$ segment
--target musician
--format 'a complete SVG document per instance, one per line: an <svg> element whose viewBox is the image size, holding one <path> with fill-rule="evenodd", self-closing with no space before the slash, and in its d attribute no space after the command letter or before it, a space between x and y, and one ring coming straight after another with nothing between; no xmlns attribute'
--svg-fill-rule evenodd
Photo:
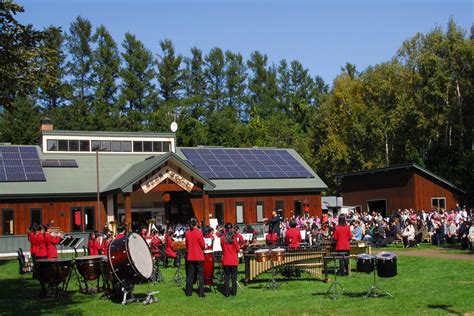
<svg viewBox="0 0 474 316"><path fill-rule="evenodd" d="M197 218L191 218L190 223L190 230L185 233L185 238L187 250L187 264L186 287L185 292L187 296L191 296L192 292L195 275L196 275L199 282L199 297L205 297L204 290L204 255L203 251L205 247L204 238L202 233L197 227Z"/></svg>
<svg viewBox="0 0 474 316"><path fill-rule="evenodd" d="M166 250L166 259L164 265L166 268L168 265L168 258L173 258L174 260L174 262L173 266L176 267L177 265L177 255L175 251L174 251L172 247L174 231L170 228L165 236L164 243Z"/></svg>
<svg viewBox="0 0 474 316"><path fill-rule="evenodd" d="M223 254L222 259L222 263L224 271L225 278L224 279L224 294L227 298L230 295L235 296L237 292L237 277L238 257L238 253L240 249L238 241L235 232L232 228L232 224L228 223L225 225L226 233L221 238L222 252ZM232 286L229 292L229 282L230 278L232 281Z"/></svg>
<svg viewBox="0 0 474 316"><path fill-rule="evenodd" d="M278 213L276 209L273 209L272 212L272 217L271 219L265 218L262 220L265 222L273 228L273 232L277 234L280 238L280 224L282 220L281 216Z"/></svg>
<svg viewBox="0 0 474 316"><path fill-rule="evenodd" d="M118 227L118 233L116 237L115 236L115 240L116 240L126 237L127 230L125 226L122 225Z"/></svg>
<svg viewBox="0 0 474 316"><path fill-rule="evenodd" d="M236 225L232 228L234 229L235 236L237 239L239 246L245 245L244 244L245 242L243 237L240 233L240 229L238 225Z"/></svg>
<svg viewBox="0 0 474 316"><path fill-rule="evenodd" d="M346 222L346 219L344 215L340 215L338 219L338 224L334 231L334 239L336 243L335 250L342 256L348 256L350 249L350 241L352 238L352 234L349 227ZM340 259L340 275L348 275L349 259Z"/></svg>
<svg viewBox="0 0 474 316"><path fill-rule="evenodd" d="M51 232L51 228L48 224L46 227L46 231L44 235L44 241L45 239L47 258L50 259L54 259L58 257L56 246L60 241L61 237L56 233Z"/></svg>
<svg viewBox="0 0 474 316"><path fill-rule="evenodd" d="M266 244L269 245L274 245L278 244L279 238L277 234L273 232L273 227L269 225L268 232L265 238L266 240Z"/></svg>
<svg viewBox="0 0 474 316"><path fill-rule="evenodd" d="M291 219L289 224L290 228L286 231L285 237L285 241L291 249L292 248L297 248L300 246L300 242L302 241L300 230L296 228L297 224L295 220Z"/></svg>
<svg viewBox="0 0 474 316"><path fill-rule="evenodd" d="M108 256L108 247L110 243L113 239L113 234L110 230L107 234L106 238L102 243L100 246L100 253L103 255Z"/></svg>
<svg viewBox="0 0 474 316"><path fill-rule="evenodd" d="M35 224L34 224L30 226L28 236L29 234L30 249L30 253L33 260L35 259L37 251L38 251L37 225Z"/></svg>
<svg viewBox="0 0 474 316"><path fill-rule="evenodd" d="M37 234L36 238L37 244L36 259L46 259L47 257L47 251L45 239L44 235L46 229L44 225L40 225L40 230Z"/></svg>
<svg viewBox="0 0 474 316"><path fill-rule="evenodd" d="M99 251L101 247L99 243L99 241L97 237L97 233L96 231L89 233L88 247L89 255L99 255Z"/></svg>

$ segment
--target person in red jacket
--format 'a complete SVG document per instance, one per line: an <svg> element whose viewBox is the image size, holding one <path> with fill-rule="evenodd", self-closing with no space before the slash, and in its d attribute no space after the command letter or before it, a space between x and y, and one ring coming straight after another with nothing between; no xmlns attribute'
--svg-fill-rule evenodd
<svg viewBox="0 0 474 316"><path fill-rule="evenodd" d="M277 245L279 240L279 236L273 231L273 226L270 225L268 228L268 232L266 236L265 237L267 246L268 245Z"/></svg>
<svg viewBox="0 0 474 316"><path fill-rule="evenodd" d="M35 223L34 225L30 226L29 231L30 252L30 253L33 260L34 260L36 256L36 254L38 250L37 231L37 227Z"/></svg>
<svg viewBox="0 0 474 316"><path fill-rule="evenodd" d="M99 251L101 247L98 240L97 236L97 232L91 232L89 235L88 247L89 255L93 256L94 255L99 255Z"/></svg>
<svg viewBox="0 0 474 316"><path fill-rule="evenodd" d="M172 249L173 237L174 231L170 228L166 234L165 233L164 243L166 251L166 259L164 265L166 267L168 267L168 258L173 258L174 260L174 267L178 266L177 265L177 256L176 252Z"/></svg>
<svg viewBox="0 0 474 316"><path fill-rule="evenodd" d="M340 215L338 219L338 224L335 229L334 234L334 239L336 243L335 249L340 255L345 256L349 256L350 246L350 241L352 238L352 234L350 230L350 226L346 224L346 219L344 215ZM340 259L340 275L348 275L349 259Z"/></svg>
<svg viewBox="0 0 474 316"><path fill-rule="evenodd" d="M292 248L298 248L300 245L301 239L302 241L300 230L296 228L297 225L295 220L293 219L292 219L289 224L290 228L286 231L285 236L285 240L291 249Z"/></svg>
<svg viewBox="0 0 474 316"><path fill-rule="evenodd" d="M104 240L100 246L100 254L103 255L108 256L108 247L110 243L113 239L113 235L112 232L108 232L107 235L106 239Z"/></svg>
<svg viewBox="0 0 474 316"><path fill-rule="evenodd" d="M115 240L122 239L120 238L124 238L126 237L127 229L124 225L118 227L118 233L115 237Z"/></svg>
<svg viewBox="0 0 474 316"><path fill-rule="evenodd" d="M205 248L204 238L202 232L197 227L197 218L191 218L190 223L190 230L185 233L185 238L187 250L187 264L186 287L185 292L186 296L191 296L192 292L195 275L196 273L199 283L199 297L205 297L204 292L204 255L203 251Z"/></svg>
<svg viewBox="0 0 474 316"><path fill-rule="evenodd" d="M58 257L58 253L56 247L56 245L60 242L61 238L61 237L56 235L56 234L51 232L51 230L50 226L46 226L46 231L44 235L44 241L45 239L47 258L50 259L54 259Z"/></svg>
<svg viewBox="0 0 474 316"><path fill-rule="evenodd" d="M231 224L227 223L225 226L226 232L221 238L222 252L222 263L224 271L224 294L227 298L230 295L235 296L237 291L237 277L238 257L238 253L240 249L239 245L238 240ZM229 292L229 281L231 278L232 282L232 287Z"/></svg>
<svg viewBox="0 0 474 316"><path fill-rule="evenodd" d="M45 239L44 234L45 236L45 227L44 225L40 225L40 230L37 234L36 239L38 247L37 248L36 255L36 259L46 259L47 257L47 251Z"/></svg>

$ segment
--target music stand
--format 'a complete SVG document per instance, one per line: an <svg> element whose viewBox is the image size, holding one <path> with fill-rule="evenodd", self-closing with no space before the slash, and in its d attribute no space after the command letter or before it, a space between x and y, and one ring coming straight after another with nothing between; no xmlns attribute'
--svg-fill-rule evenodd
<svg viewBox="0 0 474 316"><path fill-rule="evenodd" d="M387 292L378 286L376 279L376 259L375 257L371 259L373 264L373 283L370 288L369 288L367 293L364 297L365 299L369 297L378 297L386 295L392 297L390 298L395 298L391 294Z"/></svg>
<svg viewBox="0 0 474 316"><path fill-rule="evenodd" d="M324 258L324 260L333 260L334 264L334 280L331 284L326 293L327 296L331 295L332 292L332 299L335 300L341 295L345 292L345 290L343 286L337 279L337 275L339 271L337 261L341 259L345 259L350 256L344 256L337 254L331 254L331 255Z"/></svg>

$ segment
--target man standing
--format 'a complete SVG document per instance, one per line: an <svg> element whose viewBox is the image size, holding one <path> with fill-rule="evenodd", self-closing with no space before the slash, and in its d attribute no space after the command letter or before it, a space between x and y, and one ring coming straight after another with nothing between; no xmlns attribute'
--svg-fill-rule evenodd
<svg viewBox="0 0 474 316"><path fill-rule="evenodd" d="M197 218L191 218L190 223L190 230L185 233L185 238L187 249L187 264L186 287L185 292L186 296L191 296L193 287L194 280L196 275L199 282L199 297L205 297L204 292L204 256L203 251L205 248L205 244L203 235L201 231L197 227Z"/></svg>
<svg viewBox="0 0 474 316"><path fill-rule="evenodd" d="M273 209L272 212L272 219L264 218L264 221L266 221L268 225L272 226L273 230L273 231L279 238L281 237L280 232L280 224L282 220L281 216L278 213L276 209Z"/></svg>

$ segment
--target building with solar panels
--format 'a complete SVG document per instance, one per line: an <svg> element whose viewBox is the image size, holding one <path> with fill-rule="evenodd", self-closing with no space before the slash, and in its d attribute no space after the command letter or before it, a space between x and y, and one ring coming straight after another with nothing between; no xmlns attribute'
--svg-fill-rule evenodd
<svg viewBox="0 0 474 316"><path fill-rule="evenodd" d="M177 148L175 133L105 132L54 131L51 121L45 119L42 123L42 136L40 145L20 146L6 144L0 145L0 205L2 222L0 235L23 235L32 223L50 223L66 232L84 232L101 229L106 222L116 221L130 223L133 229L139 228L152 218L159 223L184 223L193 216L208 224L210 219L215 218L221 223L261 223L265 217L271 217L272 209L280 210L283 216L302 215L307 212L311 215L321 214L321 192L328 188L325 184L295 150L271 148L233 148L211 147Z"/></svg>

